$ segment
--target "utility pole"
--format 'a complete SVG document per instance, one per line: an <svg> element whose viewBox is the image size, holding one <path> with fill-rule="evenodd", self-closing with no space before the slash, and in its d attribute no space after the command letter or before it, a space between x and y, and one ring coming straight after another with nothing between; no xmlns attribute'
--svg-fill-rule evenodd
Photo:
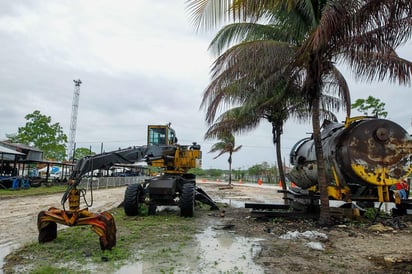
<svg viewBox="0 0 412 274"><path fill-rule="evenodd" d="M75 141L77 122L77 117L79 102L80 88L80 84L82 83L80 79L76 80L73 80L74 84L74 89L72 105L72 111L71 116L70 129L68 147L68 159L72 158L72 161L74 161L74 153Z"/></svg>

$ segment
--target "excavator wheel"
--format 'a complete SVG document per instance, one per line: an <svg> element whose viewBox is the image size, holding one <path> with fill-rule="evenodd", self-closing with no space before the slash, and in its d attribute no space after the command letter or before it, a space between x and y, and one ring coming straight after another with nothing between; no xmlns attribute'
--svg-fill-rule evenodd
<svg viewBox="0 0 412 274"><path fill-rule="evenodd" d="M102 212L99 217L99 219L105 223L105 229L106 227L105 236L100 236L100 246L102 250L111 250L116 244L116 227L114 219L112 215L108 212Z"/></svg>
<svg viewBox="0 0 412 274"><path fill-rule="evenodd" d="M140 207L139 202L141 202L143 195L143 189L142 185L138 184L132 184L127 187L127 188L125 192L124 201L124 210L126 215L129 216L135 216L139 214L139 211Z"/></svg>
<svg viewBox="0 0 412 274"><path fill-rule="evenodd" d="M193 217L194 213L195 190L195 185L192 183L184 183L182 187L182 191L180 199L180 212L182 217Z"/></svg>
<svg viewBox="0 0 412 274"><path fill-rule="evenodd" d="M38 227L39 233L38 239L39 243L43 243L52 241L57 238L57 225L55 222L45 221L47 222L42 222L41 218L45 215L45 211L41 211L38 215L37 223Z"/></svg>

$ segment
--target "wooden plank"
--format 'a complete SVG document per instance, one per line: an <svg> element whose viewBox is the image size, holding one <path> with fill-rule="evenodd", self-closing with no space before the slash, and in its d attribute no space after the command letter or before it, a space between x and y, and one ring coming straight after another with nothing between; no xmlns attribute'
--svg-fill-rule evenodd
<svg viewBox="0 0 412 274"><path fill-rule="evenodd" d="M290 208L290 206L289 205L281 204L271 204L253 203L245 203L245 208L260 209L280 209L289 210Z"/></svg>

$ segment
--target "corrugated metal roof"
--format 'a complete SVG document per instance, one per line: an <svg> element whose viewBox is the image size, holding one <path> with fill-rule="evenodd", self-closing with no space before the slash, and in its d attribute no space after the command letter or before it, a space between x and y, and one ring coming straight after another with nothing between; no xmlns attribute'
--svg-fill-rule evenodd
<svg viewBox="0 0 412 274"><path fill-rule="evenodd" d="M32 146L27 145L19 143L11 143L7 141L0 141L0 145L2 145L10 148L10 147L18 149L26 150L37 151L41 152L41 150Z"/></svg>
<svg viewBox="0 0 412 274"><path fill-rule="evenodd" d="M20 155L25 155L25 154L11 149L4 147L0 145L0 154L5 154Z"/></svg>

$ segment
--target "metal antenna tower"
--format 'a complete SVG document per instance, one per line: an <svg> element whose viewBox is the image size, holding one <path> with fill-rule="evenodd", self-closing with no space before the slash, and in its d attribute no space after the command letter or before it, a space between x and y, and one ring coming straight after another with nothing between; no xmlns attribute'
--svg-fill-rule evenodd
<svg viewBox="0 0 412 274"><path fill-rule="evenodd" d="M70 125L70 129L68 147L68 157L69 159L73 157L74 151L75 141L77 122L77 117L79 101L80 89L80 84L82 83L80 79L72 81L75 83L74 90L72 105L71 121Z"/></svg>

